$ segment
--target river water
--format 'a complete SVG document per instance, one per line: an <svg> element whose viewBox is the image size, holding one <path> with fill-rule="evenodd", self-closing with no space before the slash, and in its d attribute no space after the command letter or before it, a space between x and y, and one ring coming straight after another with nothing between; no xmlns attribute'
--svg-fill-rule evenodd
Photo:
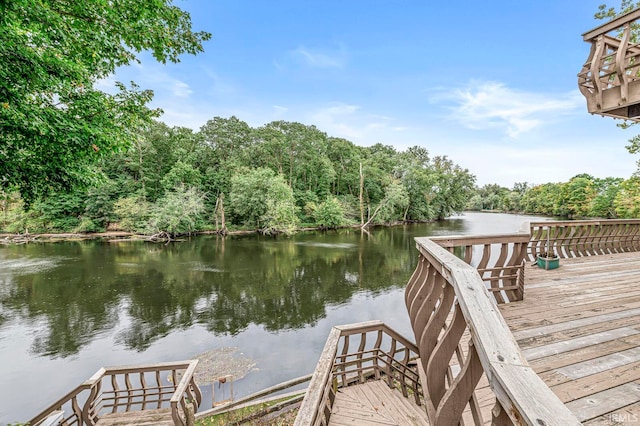
<svg viewBox="0 0 640 426"><path fill-rule="evenodd" d="M189 359L205 351L236 348L235 356L256 363L244 378L234 381L234 395L239 397L292 378L312 372L332 326L376 319L381 320L413 340L403 299L403 289L417 262L414 236L505 233L519 231L526 222L546 219L532 216L480 213L468 213L437 223L378 228L366 233L356 230L301 233L291 237L234 236L229 237L203 236L168 245L139 242L64 242L0 247L0 362L4 386L0 386L0 424L26 420L82 382L103 366L128 365ZM204 388L206 402L211 403L211 385Z"/></svg>

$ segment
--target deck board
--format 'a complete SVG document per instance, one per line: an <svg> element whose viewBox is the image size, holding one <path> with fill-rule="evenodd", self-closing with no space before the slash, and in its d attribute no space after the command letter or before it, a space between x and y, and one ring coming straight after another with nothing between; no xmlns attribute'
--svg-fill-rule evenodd
<svg viewBox="0 0 640 426"><path fill-rule="evenodd" d="M374 381L339 389L334 404L329 426L358 425L369 426L406 425L422 425L429 424L424 406L417 406L412 399L404 398L401 392L396 389L391 389L382 381Z"/></svg>
<svg viewBox="0 0 640 426"><path fill-rule="evenodd" d="M171 408L164 408L162 409L154 409L115 413L102 415L96 423L96 426L123 426L128 425L151 426L170 426L174 425L171 415Z"/></svg>
<svg viewBox="0 0 640 426"><path fill-rule="evenodd" d="M500 306L500 310L532 367L583 423L597 425L613 425L625 420L630 424L640 424L640 297L640 253L623 253L561 260L561 267L547 272L529 264L525 272L525 300Z"/></svg>

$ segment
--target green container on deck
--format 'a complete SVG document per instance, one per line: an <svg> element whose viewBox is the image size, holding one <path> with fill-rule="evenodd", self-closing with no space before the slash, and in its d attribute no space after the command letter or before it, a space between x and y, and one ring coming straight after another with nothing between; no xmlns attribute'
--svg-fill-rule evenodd
<svg viewBox="0 0 640 426"><path fill-rule="evenodd" d="M559 267L559 262L560 260L558 256L554 257L556 258L551 258L551 259L538 256L537 259L537 263L538 267L547 270L555 269Z"/></svg>

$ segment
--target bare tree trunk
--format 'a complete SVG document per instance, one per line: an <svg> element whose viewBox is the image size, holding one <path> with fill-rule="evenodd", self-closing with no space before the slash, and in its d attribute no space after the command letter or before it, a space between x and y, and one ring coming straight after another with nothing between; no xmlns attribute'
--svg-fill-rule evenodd
<svg viewBox="0 0 640 426"><path fill-rule="evenodd" d="M360 180L360 186L359 197L360 211L361 223L361 227L364 227L364 206L363 201L364 181L364 177L362 169L362 164L361 162L359 166Z"/></svg>
<svg viewBox="0 0 640 426"><path fill-rule="evenodd" d="M374 212L368 220L367 222L362 225L361 224L361 228L366 228L373 220L376 216L379 211L382 207L385 200L383 200L377 207L374 211Z"/></svg>
<svg viewBox="0 0 640 426"><path fill-rule="evenodd" d="M221 224L223 232L226 234L227 231L226 226L225 218L224 205L223 201L224 199L224 195L222 192L220 195L220 202L221 220Z"/></svg>
<svg viewBox="0 0 640 426"><path fill-rule="evenodd" d="M218 219L218 211L220 199L220 196L218 196L216 200L216 203L214 209L215 224L215 228L216 232L219 232Z"/></svg>

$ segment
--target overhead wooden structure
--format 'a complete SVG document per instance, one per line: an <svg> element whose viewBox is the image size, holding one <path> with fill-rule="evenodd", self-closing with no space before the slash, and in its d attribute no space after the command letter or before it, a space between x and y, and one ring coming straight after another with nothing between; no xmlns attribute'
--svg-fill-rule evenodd
<svg viewBox="0 0 640 426"><path fill-rule="evenodd" d="M598 114L626 120L640 121L640 44L634 35L638 30L640 15L640 9L636 9L583 34L583 41L591 43L590 55L578 76L578 87L587 100L588 111L593 114Z"/></svg>

